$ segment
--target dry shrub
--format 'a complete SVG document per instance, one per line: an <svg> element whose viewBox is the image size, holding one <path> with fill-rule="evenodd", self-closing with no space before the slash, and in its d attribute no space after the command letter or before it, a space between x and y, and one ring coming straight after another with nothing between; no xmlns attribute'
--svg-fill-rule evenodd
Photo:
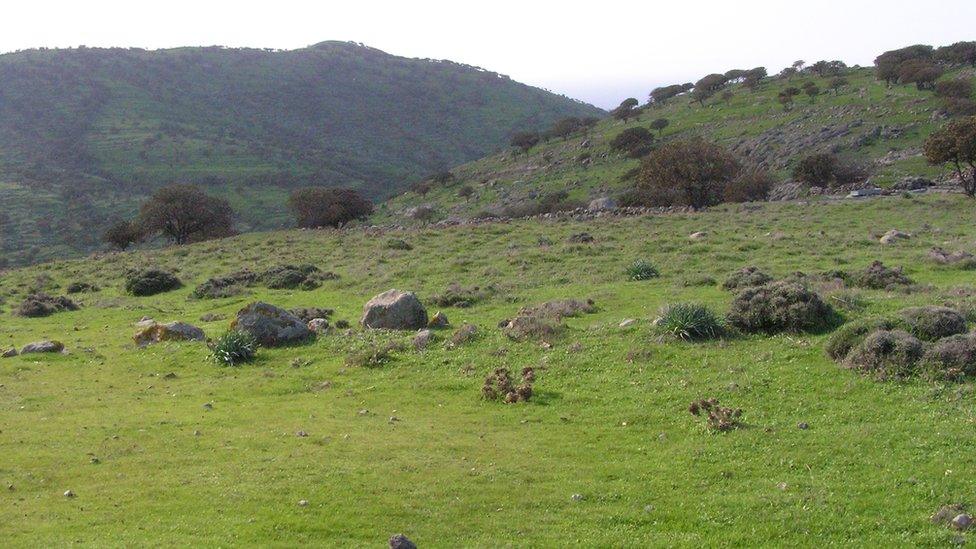
<svg viewBox="0 0 976 549"><path fill-rule="evenodd" d="M729 275L723 283L722 288L726 290L736 290L744 288L761 286L773 281L773 277L760 270L757 266L747 266Z"/></svg>
<svg viewBox="0 0 976 549"><path fill-rule="evenodd" d="M431 302L440 307L453 307L462 308L469 307L489 297L493 291L492 287L488 287L484 289L477 286L469 287L463 287L457 283L451 283L443 293L437 294L431 297Z"/></svg>
<svg viewBox="0 0 976 549"><path fill-rule="evenodd" d="M28 295L25 299L19 306L15 313L19 316L27 317L31 318L44 317L58 312L78 310L78 306L68 298L63 296L53 297L43 293Z"/></svg>
<svg viewBox="0 0 976 549"><path fill-rule="evenodd" d="M469 343L477 338L477 326L470 324L464 324L454 332L450 340L450 347L457 347Z"/></svg>
<svg viewBox="0 0 976 549"><path fill-rule="evenodd" d="M938 341L925 353L923 359L924 371L929 378L946 381L958 381L976 375L976 334L972 333L951 335Z"/></svg>
<svg viewBox="0 0 976 549"><path fill-rule="evenodd" d="M858 345L852 349L845 360L847 366L864 374L870 375L880 380L909 378L917 372L918 364L924 353L924 347L921 341L906 331L897 330L879 330L870 334Z"/></svg>
<svg viewBox="0 0 976 549"><path fill-rule="evenodd" d="M706 426L711 430L722 432L733 430L741 426L741 420L742 410L725 407L721 406L717 398L709 398L696 401L691 403L688 410L693 415L704 418Z"/></svg>
<svg viewBox="0 0 976 549"><path fill-rule="evenodd" d="M518 315L527 315L536 316L553 319L558 321L566 317L574 317L595 312L596 308L593 299L582 300L570 299L549 301L536 306L523 308Z"/></svg>
<svg viewBox="0 0 976 549"><path fill-rule="evenodd" d="M934 306L924 306L904 309L899 314L907 327L908 331L923 341L933 341L953 335L965 333L967 329L966 318L959 312L948 307Z"/></svg>
<svg viewBox="0 0 976 549"><path fill-rule="evenodd" d="M847 281L850 285L858 287L873 289L894 289L900 286L911 286L914 282L904 274L902 267L894 268L885 267L881 261L875 261L868 267L862 271L854 273L848 276Z"/></svg>
<svg viewBox="0 0 976 549"><path fill-rule="evenodd" d="M835 311L821 299L818 294L795 282L779 281L762 286L743 290L735 299L727 316L728 323L745 333L818 332L829 328L836 324L838 317Z"/></svg>
<svg viewBox="0 0 976 549"><path fill-rule="evenodd" d="M843 326L830 336L825 347L826 354L835 361L841 361L845 359L851 350L861 344L867 336L876 331L903 328L904 324L897 319L877 317L857 320Z"/></svg>
<svg viewBox="0 0 976 549"><path fill-rule="evenodd" d="M533 384L536 378L532 367L524 367L521 374L521 384L517 386L514 385L511 374L507 368L502 367L496 369L486 377L482 390L482 396L487 400L502 400L506 403L526 402L533 396Z"/></svg>
<svg viewBox="0 0 976 549"><path fill-rule="evenodd" d="M568 299L566 300L554 300L530 307L523 307L513 319L502 321L499 325L508 337L521 341L533 339L545 341L550 339L563 329L562 319L568 317L575 317L581 314L595 312L596 308L592 300L585 300Z"/></svg>
<svg viewBox="0 0 976 549"><path fill-rule="evenodd" d="M372 345L364 349L351 353L346 356L346 366L357 367L372 368L381 367L393 359L393 353L404 350L404 344L397 342L391 342L384 345Z"/></svg>

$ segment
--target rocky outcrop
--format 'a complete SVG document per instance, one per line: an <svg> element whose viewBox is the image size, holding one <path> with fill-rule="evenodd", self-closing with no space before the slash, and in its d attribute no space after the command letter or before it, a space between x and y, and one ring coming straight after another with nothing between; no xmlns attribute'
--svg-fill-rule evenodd
<svg viewBox="0 0 976 549"><path fill-rule="evenodd" d="M262 346L271 347L285 345L300 342L312 337L313 333L301 319L285 310L263 302L255 302L240 310L235 320L231 324L231 329L250 333Z"/></svg>
<svg viewBox="0 0 976 549"><path fill-rule="evenodd" d="M374 297L365 304L361 321L362 327L374 329L415 330L426 328L428 321L427 311L413 292L403 292L395 289L391 289Z"/></svg>

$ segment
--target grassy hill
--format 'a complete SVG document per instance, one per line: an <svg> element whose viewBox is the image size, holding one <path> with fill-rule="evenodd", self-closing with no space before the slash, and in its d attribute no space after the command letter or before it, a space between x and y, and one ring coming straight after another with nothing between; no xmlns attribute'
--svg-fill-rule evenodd
<svg viewBox="0 0 976 549"><path fill-rule="evenodd" d="M824 355L825 335L740 335L694 344L662 338L651 322L668 303L698 301L724 314L733 297L718 286L730 271L755 264L777 277L836 269L859 270L875 260L902 267L917 284L908 290L860 290L834 284L817 288L848 322L912 305L949 304L976 318L972 270L936 266L925 259L931 246L976 252L976 214L969 199L935 194L912 199L896 197L856 202L820 201L723 206L695 214L549 222L534 220L437 230L365 231L288 231L252 234L176 248L51 263L5 272L0 279L0 348L47 338L63 340L69 353L0 358L0 533L7 546L68 545L278 545L381 546L392 533L403 532L422 547L506 546L677 546L775 545L936 546L966 539L928 517L945 503L970 503L976 488L973 383L879 382L840 367ZM453 282L481 288L481 299L467 308L445 308L454 328L438 332L427 351L413 350L410 333L336 329L305 345L261 350L255 363L223 368L210 362L205 344L171 342L138 349L130 340L141 317L197 323L211 338L222 334L238 309L258 298L283 307L329 307L354 326L368 297L392 287L416 291L427 306ZM190 299L192 288L209 277L289 262L312 263L339 276L310 291L251 289L240 295L214 300ZM496 326L522 307L563 298L593 299L597 312L564 319L565 329L546 342L509 340ZM511 405L481 399L482 380L497 367L536 367L535 395L529 402ZM60 295L71 282L95 283L101 291L73 295L81 309L34 320L10 314L32 287ZM185 287L152 297L136 298L122 291L126 269L151 266L173 270ZM710 397L743 410L744 427L727 433L711 433L687 409L690 401ZM400 342L388 361L368 368L348 356ZM638 257L659 267L660 278L629 282L624 271ZM478 327L475 339L451 346L452 330L467 322ZM893 227L914 235L886 247L876 237ZM570 235L586 230L595 238L590 244L570 243ZM594 132L595 148L611 131L609 124ZM899 88L892 95L913 102L915 94Z"/></svg>
<svg viewBox="0 0 976 549"><path fill-rule="evenodd" d="M5 209L0 220L0 253L8 264L79 254L96 248L101 231L112 217L128 216L153 187L174 182L197 182L234 201L243 231L288 226L283 202L290 188L310 184L356 186L375 199L403 190L410 181L453 165L478 158L504 145L513 132L545 126L564 116L600 115L600 109L518 83L494 72L446 61L406 59L352 43L326 42L304 49L289 51L212 48L185 48L166 50L110 49L32 50L0 55L0 201L17 206Z"/></svg>
<svg viewBox="0 0 976 549"><path fill-rule="evenodd" d="M851 68L845 76L850 83L836 92L824 92L812 102L805 96L797 97L792 109L786 111L776 98L781 89L810 81L827 91L829 79L810 74L798 75L789 80L769 78L754 92L739 84L730 86L734 96L727 102L716 95L702 107L689 96L680 96L663 105L647 107L638 120L625 123L608 117L585 134L546 142L515 158L506 151L454 168L455 180L449 185L436 187L424 196L409 191L385 204L376 221L410 223L407 212L419 205L433 205L439 218L454 216L466 217L528 202L543 194L566 191L572 199L584 201L621 192L629 183L620 180L640 162L610 149L610 141L626 128L641 126L648 128L653 120L665 117L671 124L661 133L664 140L698 135L726 146L744 160L771 170L781 181L789 180L793 165L804 155L819 152L834 152L871 167L871 183L885 187L908 175L940 178L949 173L927 165L921 155L921 144L926 136L945 122L937 113L942 103L929 91L920 91L909 85L889 87L876 79L872 68ZM948 72L943 78L976 78L971 68ZM461 188L471 188L474 192L462 198L458 195Z"/></svg>

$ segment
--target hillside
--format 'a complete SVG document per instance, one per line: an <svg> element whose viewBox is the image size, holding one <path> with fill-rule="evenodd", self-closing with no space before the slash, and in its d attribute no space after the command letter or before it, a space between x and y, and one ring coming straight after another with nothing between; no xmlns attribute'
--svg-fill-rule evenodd
<svg viewBox="0 0 976 549"><path fill-rule="evenodd" d="M239 228L244 231L288 226L284 203L289 188L310 184L356 187L377 200L403 190L411 180L485 155L505 144L512 133L531 128L541 129L561 117L599 115L599 109L518 83L494 72L446 61L407 59L351 43L327 42L295 51L210 48L186 48L167 50L110 49L32 50L0 55L0 201L17 205L0 215L0 253L7 264L70 256L97 248L100 233L110 219L129 216L152 188L172 182L202 183L210 191L230 198L240 216Z"/></svg>
<svg viewBox="0 0 976 549"><path fill-rule="evenodd" d="M804 155L820 152L833 152L868 166L871 171L870 184L886 187L908 176L926 176L937 180L948 176L950 172L927 165L920 151L925 137L946 122L939 112L940 102L931 91L921 91L910 85L887 86L876 79L874 69L854 67L843 74L849 83L835 91L824 91L811 102L806 96L797 97L791 110L784 110L776 95L786 87L813 81L821 90L828 90L830 78L805 73L786 80L769 77L753 92L740 83L729 88L734 94L728 102L716 95L702 107L686 94L664 104L645 107L638 120L624 122L608 117L587 132L565 139L554 139L536 146L527 153L516 156L506 151L454 168L455 179L448 185L434 186L426 196L409 191L385 204L375 220L379 223L411 223L410 211L425 204L435 209L434 219L475 216L527 203L547 194L565 191L571 200L587 202L591 199L619 194L629 184L621 179L640 162L610 149L611 140L627 128L640 126L650 129L651 121L663 117L670 122L660 135L663 140L699 135L727 147L743 160L770 170L781 181L789 181L793 165ZM948 72L943 78L976 78L971 68ZM462 198L458 193L463 187L472 191Z"/></svg>
<svg viewBox="0 0 976 549"><path fill-rule="evenodd" d="M811 284L849 323L916 305L949 304L976 320L972 270L930 262L931 247L974 252L976 217L970 200L954 194L844 202L818 201L720 206L700 213L558 222L530 220L439 229L269 232L165 249L57 262L8 271L0 279L0 351L42 339L62 340L68 352L0 358L0 503L0 534L6 546L117 545L382 546L390 535L401 531L422 547L573 546L757 546L821 544L835 546L941 546L964 543L967 536L929 519L943 504L970 503L976 489L973 378L957 383L919 379L881 381L839 366L823 353L830 334L731 334L698 343L670 339L651 323L666 304L701 302L724 316L734 296L720 287L727 274L753 264L778 278L842 269L853 274L876 260L904 269L915 285L861 290L836 279ZM304 344L258 350L256 361L232 367L214 365L204 342L165 342L138 349L131 340L142 317L197 324L213 339L225 332L237 311L256 299L284 307L333 307L329 322L350 321L352 329L334 328ZM414 332L363 330L356 322L368 297L391 288L416 291L430 312L453 281L473 297L468 308L444 307L453 327L436 331L426 350L413 349ZM246 268L256 272L284 263L311 263L334 274L309 291L252 287L228 298L191 299L195 285ZM561 328L539 339L511 340L497 326L522 308L557 299L593 299L596 311L560 320ZM518 371L535 367L534 394L528 402L510 404L482 399L482 380L499 366ZM41 319L11 314L32 288L58 296L78 281L100 286L98 291L69 294L81 309ZM150 267L175 272L184 287L150 297L134 297L123 290L128 270ZM688 411L690 402L711 397L743 411L739 429L714 433ZM632 282L624 271L637 258L658 266L660 277ZM878 236L894 227L913 235L890 245L879 244ZM473 338L454 335L464 324L477 326ZM570 236L586 231L594 241L574 244Z"/></svg>

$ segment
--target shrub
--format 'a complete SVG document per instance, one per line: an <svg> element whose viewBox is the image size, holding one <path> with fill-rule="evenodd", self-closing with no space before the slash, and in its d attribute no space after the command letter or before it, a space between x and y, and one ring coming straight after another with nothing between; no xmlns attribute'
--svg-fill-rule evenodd
<svg viewBox="0 0 976 549"><path fill-rule="evenodd" d="M872 289L891 289L897 286L903 286L912 285L913 281L904 274L901 267L895 268L885 267L881 261L874 261L871 265L862 271L856 272L847 277L846 282L853 286Z"/></svg>
<svg viewBox="0 0 976 549"><path fill-rule="evenodd" d="M162 270L154 269L142 271L137 271L130 273L125 282L125 290L129 293L135 296L150 296L180 288L182 285L181 281L173 274Z"/></svg>
<svg viewBox="0 0 976 549"><path fill-rule="evenodd" d="M924 353L924 348L922 342L912 335L902 330L879 330L870 334L858 345L853 348L847 356L845 362L847 366L864 374L871 375L879 379L903 379L916 373L918 364Z"/></svg>
<svg viewBox="0 0 976 549"><path fill-rule="evenodd" d="M746 333L809 332L823 331L837 322L837 316L834 310L820 298L818 294L795 282L781 281L743 290L734 300L727 316L728 323Z"/></svg>
<svg viewBox="0 0 976 549"><path fill-rule="evenodd" d="M900 315L910 333L924 341L934 341L946 337L967 332L967 325L966 318L958 311L945 307L937 306L910 307L901 311Z"/></svg>
<svg viewBox="0 0 976 549"><path fill-rule="evenodd" d="M124 250L133 244L142 240L143 236L140 226L130 221L123 220L112 224L104 233L102 239L113 247L119 250Z"/></svg>
<svg viewBox="0 0 976 549"><path fill-rule="evenodd" d="M723 201L736 203L762 201L767 198L774 184L774 178L767 172L759 168L744 169L731 181L726 184L723 193Z"/></svg>
<svg viewBox="0 0 976 549"><path fill-rule="evenodd" d="M338 227L355 220L363 220L373 212L373 204L353 189L311 187L293 191L288 202L289 207L295 215L298 226L304 228L331 227Z"/></svg>
<svg viewBox="0 0 976 549"><path fill-rule="evenodd" d="M403 349L403 344L392 342L384 345L371 345L364 349L353 352L348 355L345 361L346 365L354 367L373 368L380 367L392 360L394 351L399 351Z"/></svg>
<svg viewBox="0 0 976 549"><path fill-rule="evenodd" d="M705 419L706 427L711 430L723 432L732 430L741 426L741 420L742 410L720 406L719 401L714 398L709 398L696 401L691 403L688 409L691 414Z"/></svg>
<svg viewBox="0 0 976 549"><path fill-rule="evenodd" d="M450 346L455 347L469 343L477 338L477 326L470 324L464 324L454 332L450 340Z"/></svg>
<svg viewBox="0 0 976 549"><path fill-rule="evenodd" d="M821 187L837 184L842 185L856 182L864 179L868 176L866 168L851 161L843 160L830 153L819 153L807 156L801 159L798 164L794 167L793 174L794 179L807 184Z"/></svg>
<svg viewBox="0 0 976 549"><path fill-rule="evenodd" d="M147 236L160 234L168 238L178 245L233 235L233 212L227 200L209 196L196 186L188 185L171 185L155 191L150 199L141 206L136 233Z"/></svg>
<svg viewBox="0 0 976 549"><path fill-rule="evenodd" d="M270 289L293 289L300 288L304 290L316 289L320 284L318 280L318 276L321 272L319 268L313 265L307 264L301 265L282 265L273 267L263 272L258 278L264 284Z"/></svg>
<svg viewBox="0 0 976 549"><path fill-rule="evenodd" d="M976 334L971 333L951 335L936 342L925 354L923 358L923 370L926 375L934 379L944 381L958 381L976 375Z"/></svg>
<svg viewBox="0 0 976 549"><path fill-rule="evenodd" d="M402 239L389 239L386 243L386 248L388 249L406 251L412 250L413 248L409 243Z"/></svg>
<svg viewBox="0 0 976 549"><path fill-rule="evenodd" d="M740 173L741 166L737 159L721 146L695 138L687 140L673 140L654 150L642 160L635 192L648 198L651 202L642 205L655 206L686 205L698 209L721 203L727 185Z"/></svg>
<svg viewBox="0 0 976 549"><path fill-rule="evenodd" d="M772 277L754 266L747 266L729 275L723 283L722 288L726 290L737 290L749 287L761 286L773 281Z"/></svg>
<svg viewBox="0 0 976 549"><path fill-rule="evenodd" d="M507 337L517 341L535 340L546 341L554 337L564 326L545 318L529 315L518 315L510 320L506 320L501 323L503 331Z"/></svg>
<svg viewBox="0 0 976 549"><path fill-rule="evenodd" d="M210 278L196 287L191 294L191 298L198 299L212 299L228 297L241 293L244 287L249 286L257 281L258 275L247 270L243 270L236 273L221 277Z"/></svg>
<svg viewBox="0 0 976 549"><path fill-rule="evenodd" d="M965 194L970 197L976 197L976 116L951 121L944 127L932 133L923 144L923 150L928 163L935 165L950 164L954 169ZM969 168L968 176L964 172L964 168L967 164Z"/></svg>
<svg viewBox="0 0 976 549"><path fill-rule="evenodd" d="M72 282L67 286L66 291L69 294L83 293L94 292L98 292L99 288L95 285L85 282Z"/></svg>
<svg viewBox="0 0 976 549"><path fill-rule="evenodd" d="M66 297L53 297L43 293L35 293L27 296L19 306L15 313L19 316L34 318L45 317L58 312L78 310L79 307L71 300Z"/></svg>
<svg viewBox="0 0 976 549"><path fill-rule="evenodd" d="M624 130L614 137L610 142L610 146L611 150L623 153L632 158L638 158L650 152L655 138L653 134L644 127L636 126Z"/></svg>
<svg viewBox="0 0 976 549"><path fill-rule="evenodd" d="M627 267L626 272L629 280L636 281L642 281L661 276L658 269L651 263L642 259L637 259L632 264Z"/></svg>
<svg viewBox="0 0 976 549"><path fill-rule="evenodd" d="M306 323L314 319L318 318L329 319L334 313L333 309L314 307L299 307L290 309L288 312L297 317Z"/></svg>
<svg viewBox="0 0 976 549"><path fill-rule="evenodd" d="M519 386L515 386L512 380L511 374L507 368L502 367L496 369L486 377L482 389L482 397L487 400L502 400L508 404L528 401L533 395L533 384L535 380L534 368L528 367L522 368L522 382Z"/></svg>
<svg viewBox="0 0 976 549"><path fill-rule="evenodd" d="M478 286L470 287L463 287L457 283L451 283L443 293L437 294L431 297L431 302L440 307L451 307L464 308L469 307L480 301L487 298L491 292L490 288L482 289Z"/></svg>
<svg viewBox="0 0 976 549"><path fill-rule="evenodd" d="M671 337L684 340L703 340L718 337L723 333L723 327L721 321L710 309L703 305L690 303L677 303L669 306L663 310L661 316L656 323L657 329Z"/></svg>
<svg viewBox="0 0 976 549"><path fill-rule="evenodd" d="M832 360L839 361L845 359L851 350L862 343L868 335L880 330L891 330L904 327L902 323L896 319L878 317L874 318L861 319L843 326L828 338L825 347L825 352Z"/></svg>
<svg viewBox="0 0 976 549"><path fill-rule="evenodd" d="M258 345L257 341L251 333L243 331L230 331L221 336L210 345L212 359L219 365L226 365L233 366L254 360Z"/></svg>

